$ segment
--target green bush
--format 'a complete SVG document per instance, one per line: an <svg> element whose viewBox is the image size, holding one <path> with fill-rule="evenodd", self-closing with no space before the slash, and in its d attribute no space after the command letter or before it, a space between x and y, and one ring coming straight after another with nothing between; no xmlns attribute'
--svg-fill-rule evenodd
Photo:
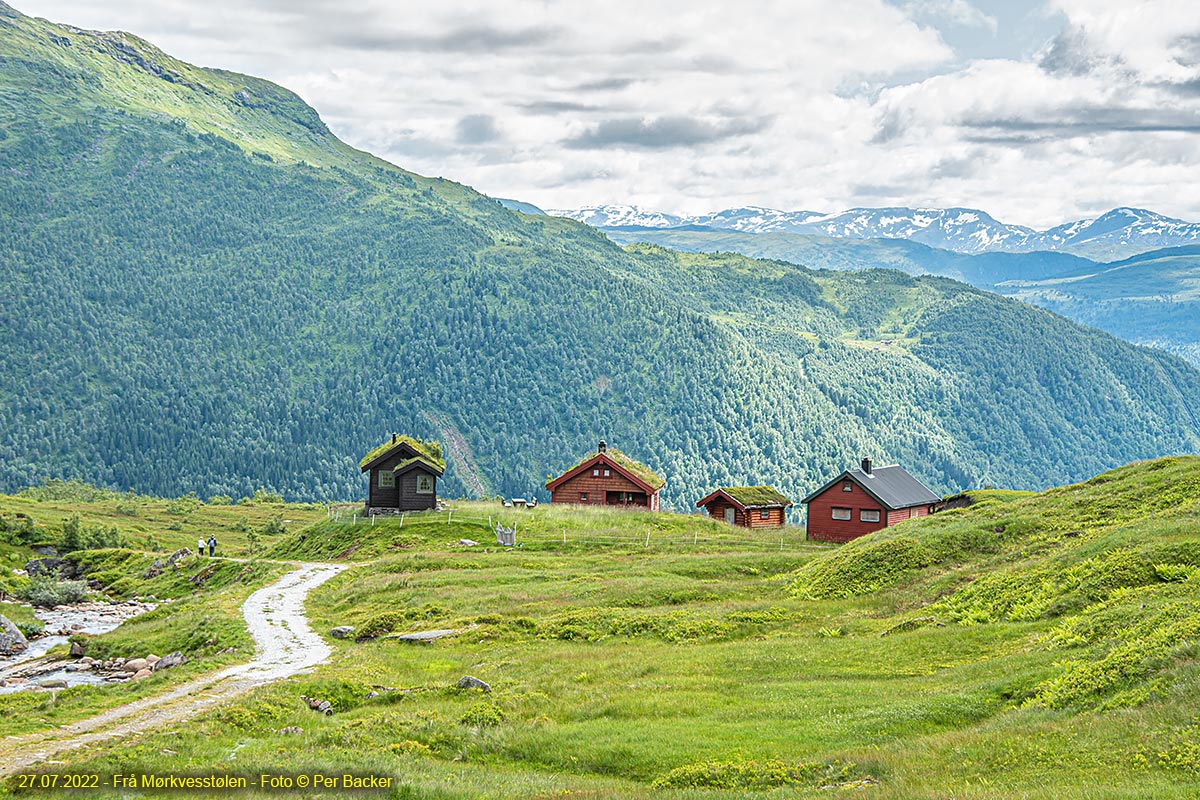
<svg viewBox="0 0 1200 800"><path fill-rule="evenodd" d="M43 575L32 578L22 591L21 595L22 599L38 607L49 608L60 605L74 604L83 600L87 593L87 584L83 581L61 581L54 577Z"/></svg>
<svg viewBox="0 0 1200 800"><path fill-rule="evenodd" d="M472 704L459 719L460 724L472 727L491 727L496 726L503 722L505 715L502 710L487 702L479 701Z"/></svg>

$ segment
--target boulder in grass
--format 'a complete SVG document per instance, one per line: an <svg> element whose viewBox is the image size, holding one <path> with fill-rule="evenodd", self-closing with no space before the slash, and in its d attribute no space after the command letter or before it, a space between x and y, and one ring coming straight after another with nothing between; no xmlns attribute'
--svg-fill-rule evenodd
<svg viewBox="0 0 1200 800"><path fill-rule="evenodd" d="M150 666L145 658L136 658L135 659L127 660L124 664L125 671L136 673Z"/></svg>
<svg viewBox="0 0 1200 800"><path fill-rule="evenodd" d="M478 689L489 694L492 691L491 686L487 683L475 677L467 675L461 678L457 683L457 687L461 689Z"/></svg>
<svg viewBox="0 0 1200 800"><path fill-rule="evenodd" d="M26 651L28 646L27 639L17 626L4 616L0 615L0 655L12 655Z"/></svg>
<svg viewBox="0 0 1200 800"><path fill-rule="evenodd" d="M347 639L356 629L352 626L338 626L331 629L330 634L333 637L339 639Z"/></svg>
<svg viewBox="0 0 1200 800"><path fill-rule="evenodd" d="M152 669L154 671L158 671L180 665L187 662L187 658L179 651L175 651L161 658L154 663Z"/></svg>

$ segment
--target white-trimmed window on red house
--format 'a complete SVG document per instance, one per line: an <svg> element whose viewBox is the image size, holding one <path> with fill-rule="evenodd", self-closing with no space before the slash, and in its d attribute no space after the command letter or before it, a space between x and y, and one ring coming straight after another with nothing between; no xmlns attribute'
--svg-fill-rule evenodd
<svg viewBox="0 0 1200 800"><path fill-rule="evenodd" d="M769 510L763 508L760 512L760 519L764 520L769 519Z"/></svg>
<svg viewBox="0 0 1200 800"><path fill-rule="evenodd" d="M860 521L864 522L875 523L879 522L881 518L881 512L877 509L860 509Z"/></svg>
<svg viewBox="0 0 1200 800"><path fill-rule="evenodd" d="M832 507L832 519L842 521L848 521L852 520L852 509L840 507Z"/></svg>
<svg viewBox="0 0 1200 800"><path fill-rule="evenodd" d="M842 492L853 492L853 483L850 481L844 481L842 484Z"/></svg>
<svg viewBox="0 0 1200 800"><path fill-rule="evenodd" d="M580 500L583 501L587 501L588 499L588 493L586 492L581 492L580 495Z"/></svg>

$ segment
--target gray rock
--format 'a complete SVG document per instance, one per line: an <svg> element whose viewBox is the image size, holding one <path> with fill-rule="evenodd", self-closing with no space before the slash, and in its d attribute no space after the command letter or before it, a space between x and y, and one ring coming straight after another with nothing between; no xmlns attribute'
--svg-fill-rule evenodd
<svg viewBox="0 0 1200 800"><path fill-rule="evenodd" d="M136 658L125 661L124 667L125 671L138 672L149 667L147 660L143 658Z"/></svg>
<svg viewBox="0 0 1200 800"><path fill-rule="evenodd" d="M187 658L178 650L163 657L154 663L152 670L158 671L180 665L187 662Z"/></svg>
<svg viewBox="0 0 1200 800"><path fill-rule="evenodd" d="M356 629L352 626L339 626L332 629L331 628L330 635L338 639L347 639L354 631Z"/></svg>
<svg viewBox="0 0 1200 800"><path fill-rule="evenodd" d="M76 641L71 643L69 652L69 656L78 658L84 656L86 649L86 643L80 641Z"/></svg>
<svg viewBox="0 0 1200 800"><path fill-rule="evenodd" d="M282 735L299 735L304 733L304 729L299 726L287 726L280 729L276 732Z"/></svg>
<svg viewBox="0 0 1200 800"><path fill-rule="evenodd" d="M459 540L458 544L462 546L472 547L473 546L477 546L479 542L464 538Z"/></svg>
<svg viewBox="0 0 1200 800"><path fill-rule="evenodd" d="M192 553L189 548L185 547L174 552L167 560L167 566L174 567L181 560L191 555Z"/></svg>
<svg viewBox="0 0 1200 800"><path fill-rule="evenodd" d="M478 689L490 693L492 690L489 684L477 678L468 675L461 678L457 683L457 687L461 689Z"/></svg>
<svg viewBox="0 0 1200 800"><path fill-rule="evenodd" d="M68 685L66 681L62 679L49 679L40 681L36 684L42 688L51 689L64 689L68 687Z"/></svg>
<svg viewBox="0 0 1200 800"><path fill-rule="evenodd" d="M162 574L164 570L163 560L159 559L156 559L148 570L143 575L143 580L148 580L156 577Z"/></svg>
<svg viewBox="0 0 1200 800"><path fill-rule="evenodd" d="M435 630L395 634L390 634L384 638L403 641L422 642L430 642L447 637L457 635L460 631L456 629L441 629Z"/></svg>
<svg viewBox="0 0 1200 800"><path fill-rule="evenodd" d="M7 618L0 614L0 655L11 655L25 651L28 646L26 636Z"/></svg>
<svg viewBox="0 0 1200 800"><path fill-rule="evenodd" d="M53 546L47 545L34 545L31 549L36 555L54 557L59 555L58 551Z"/></svg>

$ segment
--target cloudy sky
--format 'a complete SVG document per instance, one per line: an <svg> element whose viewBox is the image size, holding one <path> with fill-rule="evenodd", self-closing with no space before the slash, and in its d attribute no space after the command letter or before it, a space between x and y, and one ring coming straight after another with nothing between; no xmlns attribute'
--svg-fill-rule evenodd
<svg viewBox="0 0 1200 800"><path fill-rule="evenodd" d="M1200 220L1200 23L1195 0L745 0L741 3L689 0L570 2L555 0L360 0L349 10L343 0L9 0L22 12L90 28L128 30L187 61L260 75L297 91L348 142L420 173L454 178L492 195L522 199L548 209L628 202L663 211L697 213L738 205L829 211L880 205L970 206L984 209L1000 220L1042 228L1125 204Z"/></svg>

